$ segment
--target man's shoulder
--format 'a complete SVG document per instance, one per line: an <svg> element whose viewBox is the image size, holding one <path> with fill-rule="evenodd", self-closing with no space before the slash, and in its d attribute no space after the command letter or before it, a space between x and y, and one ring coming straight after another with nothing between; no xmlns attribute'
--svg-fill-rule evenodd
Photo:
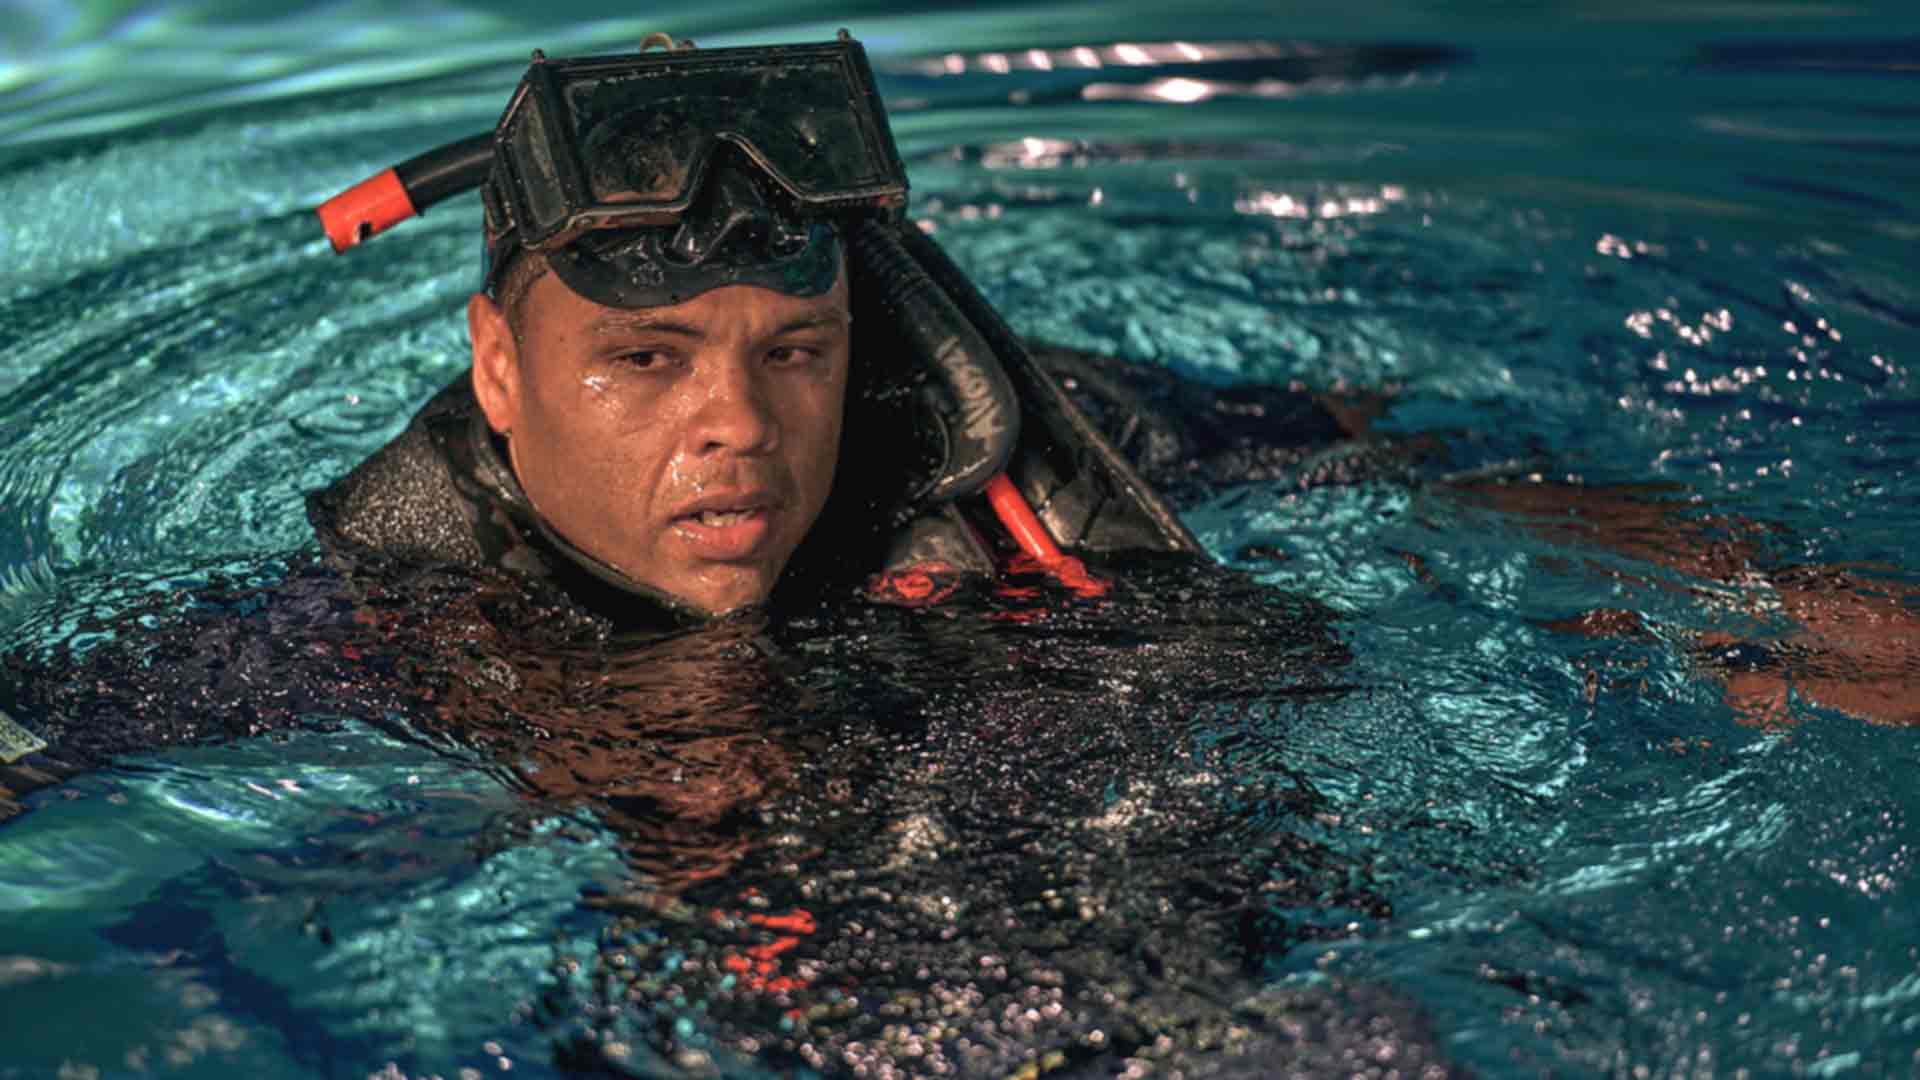
<svg viewBox="0 0 1920 1080"><path fill-rule="evenodd" d="M308 495L307 516L323 546L331 551L360 550L407 556L424 561L479 565L484 555L475 535L475 505L470 483L462 483L459 442L468 439L477 407L469 378L464 375L425 402L400 434L329 486Z"/></svg>

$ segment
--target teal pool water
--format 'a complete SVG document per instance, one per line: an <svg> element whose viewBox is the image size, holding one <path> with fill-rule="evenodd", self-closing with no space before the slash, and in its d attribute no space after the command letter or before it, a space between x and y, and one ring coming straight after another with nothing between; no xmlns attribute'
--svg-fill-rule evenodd
<svg viewBox="0 0 1920 1080"><path fill-rule="evenodd" d="M1707 542L1668 525L1626 553L1428 483L1235 483L1194 497L1185 518L1218 559L1249 572L1271 599L1221 602L1246 628L1139 601L1166 624L1136 631L1097 611L1036 629L976 612L948 631L891 622L821 629L821 641L880 643L824 656L790 633L750 675L794 689L776 708L720 703L745 727L700 733L725 748L775 731L729 778L746 823L618 803L538 798L488 757L406 731L432 717L319 706L289 735L145 754L37 793L0 835L0 1075L549 1075L575 1068L583 1040L620 1044L629 1070L753 1075L808 1062L778 1058L782 1011L684 973L707 912L814 912L821 963L887 993L820 1004L835 1048L910 988L881 964L908 955L930 969L1028 949L981 914L1065 904L1068 987L1100 984L1110 955L1180 1040L1171 1070L1240 1076L1224 1029L1302 993L1402 1017L1450 1063L1486 1075L1909 1075L1920 1068L1920 920L1914 916L1917 739L1912 685L1920 491L1920 288L1912 252L1920 233L1920 21L1901 4L1756 3L1508 5L1065 5L790 12L743 3L648 15L594 4L421 6L301 5L268 19L245 5L11 5L0 20L0 615L11 651L101 642L90 612L200 613L186 590L217 580L305 595L303 494L347 470L465 365L461 305L477 278L477 206L456 202L345 259L329 255L309 207L384 165L492 124L529 51L615 49L659 28L716 45L822 36L846 24L874 53L923 219L1023 334L1170 367L1195 380L1394 390L1377 433L1441 446L1433 471L1648 489L1699 517L1756 523L1741 556L1771 578L1836 565L1893 600L1844 608L1823 641L1890 628L1861 650L1817 653L1767 724L1699 644L1720 633L1788 651L1805 637L1773 585L1662 564L1657 552ZM651 891L720 831L765 840L677 906ZM989 1055L994 1067L1088 1040L1065 1020L1021 1029L1022 1000ZM608 1004L606 964L661 971L649 1013ZM230 620L290 654L330 634L236 608ZM1632 613L1638 633L1593 638L1563 625L1593 609ZM1871 710L1828 691L1846 680L1879 688ZM1339 646L1290 632L1331 612ZM1023 694L985 684L981 670L1026 671ZM762 1032L765 1054L720 1052ZM1208 966L1226 942L1241 971Z"/></svg>

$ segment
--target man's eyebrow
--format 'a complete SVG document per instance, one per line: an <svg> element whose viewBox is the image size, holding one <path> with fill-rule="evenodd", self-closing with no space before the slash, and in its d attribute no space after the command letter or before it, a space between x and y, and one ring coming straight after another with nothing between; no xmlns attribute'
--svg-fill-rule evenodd
<svg viewBox="0 0 1920 1080"><path fill-rule="evenodd" d="M773 337L805 331L836 330L844 329L851 324L851 313L842 308L831 308L801 314L774 327L764 336Z"/></svg>

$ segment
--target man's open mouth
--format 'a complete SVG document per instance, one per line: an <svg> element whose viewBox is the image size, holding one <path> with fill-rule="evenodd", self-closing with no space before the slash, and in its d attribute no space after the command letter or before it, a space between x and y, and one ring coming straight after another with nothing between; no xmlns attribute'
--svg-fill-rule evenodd
<svg viewBox="0 0 1920 1080"><path fill-rule="evenodd" d="M709 527L724 527L736 524L742 521L751 514L756 513L758 509L742 509L727 511L703 511L691 516L700 523Z"/></svg>
<svg viewBox="0 0 1920 1080"><path fill-rule="evenodd" d="M703 557L724 560L731 560L756 557L772 533L772 521L776 507L771 500L752 495L739 495L712 499L707 506L691 506L673 519L678 534Z"/></svg>

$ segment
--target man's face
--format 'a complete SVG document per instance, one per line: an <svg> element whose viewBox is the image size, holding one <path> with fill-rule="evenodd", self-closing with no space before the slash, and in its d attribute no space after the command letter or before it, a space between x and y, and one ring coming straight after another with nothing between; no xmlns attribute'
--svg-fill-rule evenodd
<svg viewBox="0 0 1920 1080"><path fill-rule="evenodd" d="M844 269L834 287L821 297L796 298L753 286L720 287L676 306L630 310L602 306L571 291L553 273L540 274L519 304L517 341L498 305L479 294L469 304L477 396L493 429L507 437L513 468L532 503L549 525L574 545L640 582L711 613L762 602L827 501L837 460L850 355L850 320Z"/></svg>

